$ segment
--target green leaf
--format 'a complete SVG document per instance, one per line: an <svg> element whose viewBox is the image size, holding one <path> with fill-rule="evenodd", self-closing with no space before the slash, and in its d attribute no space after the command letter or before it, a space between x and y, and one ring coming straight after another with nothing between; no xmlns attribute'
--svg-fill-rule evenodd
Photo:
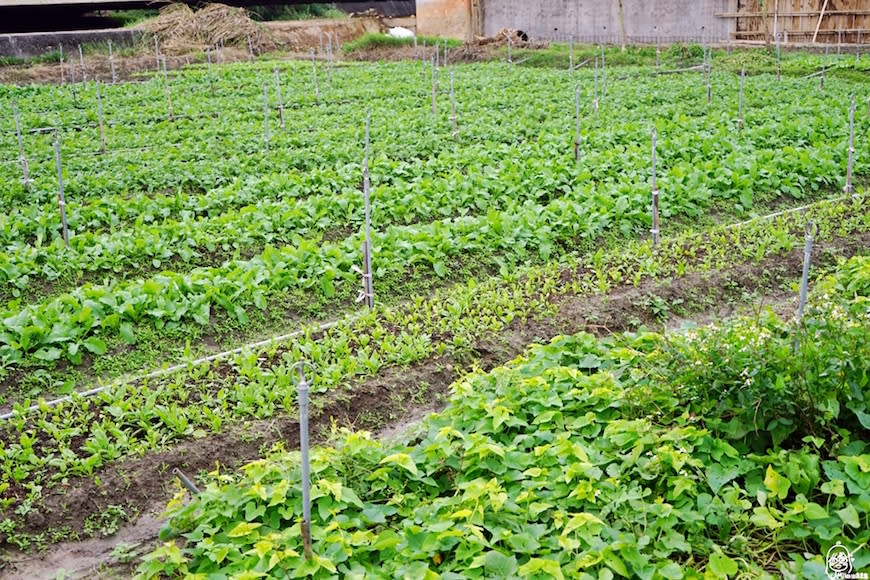
<svg viewBox="0 0 870 580"><path fill-rule="evenodd" d="M126 322L119 325L119 332L122 340L127 344L135 344L136 340L133 329L131 324Z"/></svg>
<svg viewBox="0 0 870 580"><path fill-rule="evenodd" d="M96 337L92 337L85 340L83 344L84 348L90 352L99 356L106 354L107 348L106 343L102 340Z"/></svg>
<svg viewBox="0 0 870 580"><path fill-rule="evenodd" d="M717 463L708 467L706 471L706 477L714 493L716 493L729 481L735 478L740 474L740 470L737 465L725 466Z"/></svg>
<svg viewBox="0 0 870 580"><path fill-rule="evenodd" d="M228 531L228 537L232 538L243 537L249 535L263 524L259 523L241 522L234 527L229 533Z"/></svg>
<svg viewBox="0 0 870 580"><path fill-rule="evenodd" d="M484 562L485 570L489 577L507 578L513 576L517 569L517 559L512 555L508 556L496 551L491 551L486 554Z"/></svg>
<svg viewBox="0 0 870 580"><path fill-rule="evenodd" d="M407 453L397 453L386 457L380 461L380 464L388 463L397 465L405 469L414 475L418 475L417 467L413 459Z"/></svg>
<svg viewBox="0 0 870 580"><path fill-rule="evenodd" d="M444 277L447 273L447 269L443 261L436 261L433 265L434 270L436 274L440 277Z"/></svg>
<svg viewBox="0 0 870 580"><path fill-rule="evenodd" d="M55 348L41 348L33 354L33 358L47 362L55 361L59 359L62 353L61 349Z"/></svg>
<svg viewBox="0 0 870 580"><path fill-rule="evenodd" d="M775 495L781 500L786 498L791 485L790 481L775 471L772 466L768 465L764 481L765 486Z"/></svg>
<svg viewBox="0 0 870 580"><path fill-rule="evenodd" d="M717 578L727 578L730 576L737 574L738 566L736 562L723 554L714 552L710 556L707 569L710 572Z"/></svg>
<svg viewBox="0 0 870 580"><path fill-rule="evenodd" d="M850 504L844 508L837 511L837 513L842 521L847 525L854 528L859 528L861 527L859 515L854 505Z"/></svg>
<svg viewBox="0 0 870 580"><path fill-rule="evenodd" d="M528 562L519 568L518 572L521 577L529 577L539 573L544 574L551 578L564 579L559 563L553 560L537 558L531 558Z"/></svg>
<svg viewBox="0 0 870 580"><path fill-rule="evenodd" d="M825 519L829 517L828 513L823 507L816 503L812 502L807 504L804 512L807 519L812 521L815 520Z"/></svg>

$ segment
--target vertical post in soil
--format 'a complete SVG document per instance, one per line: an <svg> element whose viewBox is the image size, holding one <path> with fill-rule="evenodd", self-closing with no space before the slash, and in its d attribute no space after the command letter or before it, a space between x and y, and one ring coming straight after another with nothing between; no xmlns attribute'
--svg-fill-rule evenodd
<svg viewBox="0 0 870 580"><path fill-rule="evenodd" d="M101 150L104 155L107 152L103 118L103 110L102 105L100 81L98 80L96 84L98 117L101 145Z"/></svg>
<svg viewBox="0 0 870 580"><path fill-rule="evenodd" d="M279 114L280 126L283 131L285 129L284 110L282 97L281 92L280 77L277 67L273 69L274 71L276 90L276 95L278 100Z"/></svg>
<svg viewBox="0 0 870 580"><path fill-rule="evenodd" d="M658 75L659 69L660 71L661 55L661 49L659 45L657 45L656 50L656 72Z"/></svg>
<svg viewBox="0 0 870 580"><path fill-rule="evenodd" d="M165 57L162 61L163 69L163 74L166 93L168 110L168 117L170 121L174 120L173 106L172 104L171 91L166 68L166 62Z"/></svg>
<svg viewBox="0 0 870 580"><path fill-rule="evenodd" d="M512 62L512 42L510 36L507 36L507 49L508 47L507 56L507 61L510 65Z"/></svg>
<svg viewBox="0 0 870 580"><path fill-rule="evenodd" d="M452 134L455 142L458 138L458 128L457 121L456 106L454 86L454 73L451 69L450 74L450 87L451 107L452 115L451 113L452 125L453 132Z"/></svg>
<svg viewBox="0 0 870 580"><path fill-rule="evenodd" d="M117 81L116 73L113 54L112 41L108 40L109 59L111 75L112 80L112 84L115 84Z"/></svg>
<svg viewBox="0 0 870 580"><path fill-rule="evenodd" d="M19 150L19 158L22 169L25 188L29 188L29 170L23 146L23 142L20 127L19 114L16 101L13 101L13 112L15 124L17 139Z"/></svg>
<svg viewBox="0 0 870 580"><path fill-rule="evenodd" d="M778 33L776 36L776 42L777 64L777 80L781 82L781 49L780 36Z"/></svg>
<svg viewBox="0 0 870 580"><path fill-rule="evenodd" d="M441 59L440 46L436 39L434 47L435 51L434 55L435 59L435 67L440 69L441 65Z"/></svg>
<svg viewBox="0 0 870 580"><path fill-rule="evenodd" d="M160 54L157 35L155 33L154 38L155 53L156 65L156 72L159 73L160 71Z"/></svg>
<svg viewBox="0 0 870 580"><path fill-rule="evenodd" d="M824 90L824 83L827 66L828 62L829 48L829 43L830 42L826 41L826 45L825 56L823 63L823 67L821 72L820 83L820 87L819 85L820 90Z"/></svg>
<svg viewBox="0 0 870 580"><path fill-rule="evenodd" d="M264 97L264 125L265 145L265 149L268 154L269 151L270 140L269 125L269 115L268 92L267 85L265 84L263 85Z"/></svg>
<svg viewBox="0 0 870 580"><path fill-rule="evenodd" d="M63 50L62 43L59 43L59 62L61 81L61 85L65 84L63 64L64 63L63 54Z"/></svg>
<svg viewBox="0 0 870 580"><path fill-rule="evenodd" d="M313 70L313 81L315 93L315 99L319 102L319 90L317 76L317 68L314 49L311 49L311 59Z"/></svg>
<svg viewBox="0 0 870 580"><path fill-rule="evenodd" d="M424 37L422 47L421 61L424 62L428 59L426 59L427 47L427 41Z"/></svg>
<svg viewBox="0 0 870 580"><path fill-rule="evenodd" d="M658 202L659 194L657 186L656 155L657 132L654 126L652 132L652 227L651 232L653 245L657 246L659 242L659 217Z"/></svg>
<svg viewBox="0 0 870 580"><path fill-rule="evenodd" d="M433 57L432 64L432 87L431 91L432 101L432 111L434 116L437 116L437 97L436 95L437 91L436 70L435 57Z"/></svg>
<svg viewBox="0 0 870 580"><path fill-rule="evenodd" d="M842 30L838 30L838 39L837 50L837 54L839 57L841 53L842 39Z"/></svg>
<svg viewBox="0 0 870 580"><path fill-rule="evenodd" d="M78 50L80 58L80 62L82 77L82 84L84 88L86 81L86 71L84 62L83 57L83 52L80 43L78 46Z"/></svg>
<svg viewBox="0 0 870 580"><path fill-rule="evenodd" d="M569 67L570 75L573 81L574 75L574 46L573 35L569 41Z"/></svg>
<svg viewBox="0 0 870 580"><path fill-rule="evenodd" d="M593 109L596 122L598 118L599 103L599 99L598 64L598 59L596 56L595 60L594 79L594 86Z"/></svg>
<svg viewBox="0 0 870 580"><path fill-rule="evenodd" d="M740 134L742 134L743 126L743 105L744 99L745 77L745 64L741 68L740 87L739 95L738 114L738 130Z"/></svg>
<svg viewBox="0 0 870 580"><path fill-rule="evenodd" d="M601 60L602 82L602 97L606 99L607 93L607 78L606 73L605 54L605 50L603 42L601 45Z"/></svg>
<svg viewBox="0 0 870 580"><path fill-rule="evenodd" d="M56 132L55 137L55 153L59 187L58 192L58 200L62 226L62 233L66 249L69 249L69 236L67 223L65 205L66 207L63 184L61 158L60 143L58 134Z"/></svg>
<svg viewBox="0 0 870 580"><path fill-rule="evenodd" d="M580 88L575 86L575 125L574 154L575 162L579 162L580 136L581 128L580 105Z"/></svg>
<svg viewBox="0 0 870 580"><path fill-rule="evenodd" d="M301 475L303 518L301 524L301 531L305 558L309 560L312 558L311 536L310 473L309 444L309 383L304 373L306 366L312 368L310 364L305 361L300 361L292 367L291 372L298 372L297 392L299 403L300 440L301 460Z"/></svg>
<svg viewBox="0 0 870 580"><path fill-rule="evenodd" d="M849 116L849 137L848 156L846 182L844 190L847 195L851 194L853 189L852 178L855 151L854 146L854 120L856 105L855 99L853 95L851 102Z"/></svg>
<svg viewBox="0 0 870 580"><path fill-rule="evenodd" d="M374 307L373 278L371 259L371 224L370 191L369 163L370 155L370 119L371 115L369 111L366 118L365 147L365 154L363 172L364 200L365 204L365 239L364 252L365 270L364 275L365 299L367 305L370 309Z"/></svg>
<svg viewBox="0 0 870 580"><path fill-rule="evenodd" d="M418 42L416 33L415 33L413 38L414 46L414 60L418 59Z"/></svg>
<svg viewBox="0 0 870 580"><path fill-rule="evenodd" d="M76 84L75 71L75 67L73 58L70 58L68 61L70 69L70 77L71 79L70 84L74 103L74 107L78 108L77 97Z"/></svg>
<svg viewBox="0 0 870 580"><path fill-rule="evenodd" d="M327 72L327 79L328 89L332 90L331 89L331 81L332 59L332 37L331 33L327 33L328 38L327 51L327 64L326 68Z"/></svg>
<svg viewBox="0 0 870 580"><path fill-rule="evenodd" d="M445 67L448 66L448 42L446 38L444 40L444 57L443 62Z"/></svg>
<svg viewBox="0 0 870 580"><path fill-rule="evenodd" d="M211 97L214 98L215 94L214 75L213 77L212 67L211 50L209 46L206 51L207 58L208 64L208 74L209 78L210 88ZM217 59L217 53L215 58Z"/></svg>
<svg viewBox="0 0 870 580"><path fill-rule="evenodd" d="M814 238L818 233L818 226L813 222L807 222L805 229L805 249L803 267L799 299L799 304L796 316L797 322L800 323L802 319L807 299L809 274Z"/></svg>
<svg viewBox="0 0 870 580"><path fill-rule="evenodd" d="M249 61L253 63L254 57L254 55L252 42L250 34L247 34L247 42L249 50Z"/></svg>
<svg viewBox="0 0 870 580"><path fill-rule="evenodd" d="M860 47L861 43L862 29L859 28L858 33L857 31L856 52L856 64L859 63L860 59Z"/></svg>
<svg viewBox="0 0 870 580"><path fill-rule="evenodd" d="M712 75L711 71L712 49L711 49L705 66L706 76L706 97L708 107L712 101L712 81L711 77Z"/></svg>

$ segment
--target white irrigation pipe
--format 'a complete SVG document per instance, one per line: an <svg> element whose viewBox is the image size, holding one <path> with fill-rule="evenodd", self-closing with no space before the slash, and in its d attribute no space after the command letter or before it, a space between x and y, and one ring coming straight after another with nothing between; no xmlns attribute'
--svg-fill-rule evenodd
<svg viewBox="0 0 870 580"><path fill-rule="evenodd" d="M77 398L84 398L96 395L108 389L160 377L195 366L229 358L247 351L264 347L302 336L308 331L320 332L325 331L342 322L352 323L361 318L366 313L361 313L308 328L256 342L247 344L237 348L164 368L142 375L120 378L106 385L79 392L53 400L32 405L26 409L25 414L46 407L52 407ZM0 414L0 420L8 420L20 413L16 410Z"/></svg>
<svg viewBox="0 0 870 580"><path fill-rule="evenodd" d="M342 322L352 323L361 318L366 314L360 313L349 317L324 323L318 326L303 330L299 330L283 335L244 345L235 349L211 355L187 362L178 364L143 375L118 379L107 385L76 393L53 400L30 406L24 413L32 412L45 407L52 407L77 398L94 396L106 390L119 386L161 377L193 366L225 359L243 352L271 345L302 336L308 330L319 332L327 330ZM836 198L824 200L798 207L779 211L774 213L749 219L742 222L721 226L722 229L730 229L792 213L804 211L818 205L826 203L834 203L856 197L852 195L844 195ZM0 415L0 420L7 420L15 417L18 411L11 411Z"/></svg>

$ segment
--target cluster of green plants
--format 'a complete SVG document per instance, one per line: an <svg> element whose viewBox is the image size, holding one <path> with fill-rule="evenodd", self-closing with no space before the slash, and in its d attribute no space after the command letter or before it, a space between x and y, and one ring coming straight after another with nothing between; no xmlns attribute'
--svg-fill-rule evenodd
<svg viewBox="0 0 870 580"><path fill-rule="evenodd" d="M107 155L83 155L99 149L94 87L10 87L0 87L0 101L18 100L23 128L58 127L62 136L71 249L63 247L56 204L56 179L51 132L24 135L32 180L29 189L21 182L12 120L3 119L0 147L9 161L0 165L9 212L0 217L0 296L9 302L2 312L0 359L4 373L21 368L54 370L61 359L76 366L84 349L98 360L115 340L133 343L136 325L170 330L185 322L206 323L215 308L245 325L253 310L269 308L286 292L301 292L316 303L351 294L357 280L363 209L359 190L362 137L361 102L372 111L374 254L377 276L398 275L408 267L427 268L438 278L469 255L503 271L519 264L563 257L579 245L612 236L642 236L649 227L649 130L658 127L662 218L695 222L712 209L727 216L742 215L761 205L828 194L840 187L847 149L845 111L853 84L833 81L823 95L804 81L787 80L789 101L773 76L759 76L750 82L743 135L736 133L736 82L730 73L717 76L717 100L708 108L695 76L673 77L664 82L636 68L637 76L611 79L596 120L590 108L595 88L591 71L578 72L574 80L563 71L527 70L492 62L453 70L461 125L458 143L450 138L446 71L439 71L441 105L437 117L430 113L431 66L414 64L319 66L320 97L316 96L307 63L264 63L188 68L170 79L177 121L168 121L162 75L143 83L102 87L110 147ZM579 163L573 162L573 81L580 87L583 106ZM285 97L285 131L278 130L272 68L278 66ZM273 134L267 154L263 142L262 85L269 87ZM866 174L865 144L859 139L855 174ZM844 117L815 115L818 106L843 109Z"/></svg>
<svg viewBox="0 0 870 580"><path fill-rule="evenodd" d="M304 558L299 523L302 516L299 454L281 451L244 467L239 473L212 473L212 483L188 502L182 493L169 506L169 522L160 535L164 543L146 557L138 570L143 577L246 574L251 577L399 576L425 578L512 577L628 577L655 578L824 575L826 551L838 541L856 552L856 570L870 563L867 553L855 550L870 541L870 450L863 436L870 427L866 404L870 389L865 362L870 356L870 258L854 258L817 288L805 317L798 323L769 314L668 335L644 332L600 340L588 334L561 337L488 374L476 373L456 382L448 409L425 420L418 435L408 443L383 442L365 433L343 432L335 446L315 449L312 458L312 558Z"/></svg>
<svg viewBox="0 0 870 580"><path fill-rule="evenodd" d="M39 408L28 412L29 399L14 405L14 416L0 425L0 469L7 486L0 490L0 503L5 517L2 528L8 542L26 544L31 540L17 530L25 506L39 505L42 494L72 477L91 476L120 459L169 447L186 438L220 432L235 421L296 414L297 401L291 366L299 360L308 360L319 369L311 390L315 401L327 399L388 367L407 365L433 356L450 355L457 360L468 359L480 338L499 332L514 321L551 315L560 294L591 295L607 293L614 285L634 285L700 272L709 272L782 256L801 246L804 220L815 220L826 239L847 238L865 234L870 228L870 215L862 198L835 203L821 202L803 214L787 214L778 218L700 232L685 232L654 248L646 241L637 241L615 251L603 251L562 264L552 263L440 291L428 298L416 297L410 303L391 308L381 307L362 316L343 320L322 333L311 327L303 336L239 355L230 360L199 364L162 378L115 386L92 398L73 397L72 401L51 408L38 399ZM566 280L564 272L577 272Z"/></svg>

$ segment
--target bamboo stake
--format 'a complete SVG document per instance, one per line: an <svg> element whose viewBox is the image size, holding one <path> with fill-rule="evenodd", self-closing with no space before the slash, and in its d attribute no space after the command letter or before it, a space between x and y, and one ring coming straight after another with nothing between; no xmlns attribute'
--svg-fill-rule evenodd
<svg viewBox="0 0 870 580"><path fill-rule="evenodd" d="M112 43L111 38L109 41L108 39L109 60L112 80L112 84L115 84L117 80L116 77L116 73L114 60L113 53Z"/></svg>
<svg viewBox="0 0 870 580"><path fill-rule="evenodd" d="M458 129L457 122L456 107L454 87L454 73L451 69L450 74L450 93L451 101L453 137L454 141L458 140Z"/></svg>
<svg viewBox="0 0 870 580"><path fill-rule="evenodd" d="M815 44L817 39L821 24L828 4L828 0L824 0L824 3L821 10L812 40L812 43Z"/></svg>
<svg viewBox="0 0 870 580"><path fill-rule="evenodd" d="M17 139L19 150L19 158L23 174L25 188L29 188L30 181L29 178L29 168L23 146L23 141L20 126L19 114L16 100L13 103L13 112L16 130Z"/></svg>
<svg viewBox="0 0 870 580"><path fill-rule="evenodd" d="M83 52L80 43L78 46L78 50L80 58L80 63L82 75L82 86L84 87L86 84L86 71L84 62L83 57Z"/></svg>
<svg viewBox="0 0 870 580"><path fill-rule="evenodd" d="M281 93L280 76L277 68L274 68L274 72L276 88L276 94L278 101L279 112L280 126L283 131L285 129L284 110L283 102Z"/></svg>
<svg viewBox="0 0 870 580"><path fill-rule="evenodd" d="M317 78L317 67L315 57L315 53L314 49L311 49L311 59L313 70L313 81L315 92L315 97L316 101L319 101L319 90Z"/></svg>
<svg viewBox="0 0 870 580"><path fill-rule="evenodd" d="M104 155L107 152L103 118L103 110L102 105L100 81L97 79L96 85L98 116L101 144L101 150Z"/></svg>
<svg viewBox="0 0 870 580"><path fill-rule="evenodd" d="M65 84L63 65L64 61L63 56L63 50L62 43L59 43L59 61L61 80L61 85Z"/></svg>
<svg viewBox="0 0 870 580"><path fill-rule="evenodd" d="M652 132L652 227L651 232L653 245L657 246L659 242L659 213L658 209L659 201L659 194L657 186L656 155L657 132L654 126Z"/></svg>
<svg viewBox="0 0 870 580"><path fill-rule="evenodd" d="M62 233L66 249L69 249L69 237L65 207L66 205L63 184L61 158L60 141L57 132L55 135L55 152L58 181L58 200L62 225Z"/></svg>
<svg viewBox="0 0 870 580"><path fill-rule="evenodd" d="M580 91L579 87L575 87L575 121L576 123L574 145L574 154L575 162L579 162L580 136L581 131L580 102Z"/></svg>
<svg viewBox="0 0 870 580"><path fill-rule="evenodd" d="M172 103L171 92L166 66L166 61L163 57L162 63L162 67L165 87L167 100L168 110L168 117L170 121L174 120L173 106Z"/></svg>
<svg viewBox="0 0 870 580"><path fill-rule="evenodd" d="M266 84L263 85L264 103L264 125L265 143L265 147L266 153L269 153L270 142L269 121L268 89Z"/></svg>

